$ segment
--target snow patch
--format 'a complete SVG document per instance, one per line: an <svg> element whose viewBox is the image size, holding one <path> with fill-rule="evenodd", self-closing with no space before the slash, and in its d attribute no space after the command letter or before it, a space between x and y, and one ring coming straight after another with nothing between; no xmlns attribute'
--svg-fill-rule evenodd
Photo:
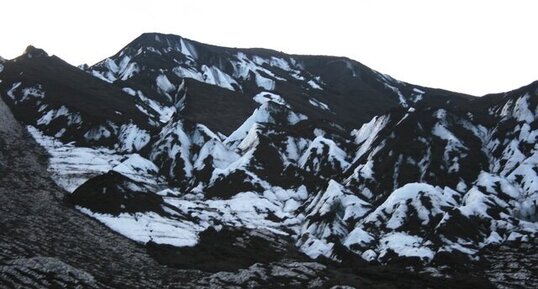
<svg viewBox="0 0 538 289"><path fill-rule="evenodd" d="M330 110L328 105L316 99L311 98L311 99L308 100L310 104L316 107L320 108L324 110Z"/></svg>
<svg viewBox="0 0 538 289"><path fill-rule="evenodd" d="M119 132L118 137L119 142L117 146L120 151L129 152L139 151L148 144L151 138L149 134L146 130L141 129L136 125L131 123L131 124L122 125Z"/></svg>
<svg viewBox="0 0 538 289"><path fill-rule="evenodd" d="M159 90L165 93L169 93L173 91L175 91L176 87L172 84L166 76L167 75L158 75L156 79L156 83Z"/></svg>
<svg viewBox="0 0 538 289"><path fill-rule="evenodd" d="M268 102L268 101L272 101L281 105L287 106L285 105L287 105L285 101L280 95L273 93L264 91L257 94L253 97L253 100L260 104L264 104Z"/></svg>
<svg viewBox="0 0 538 289"><path fill-rule="evenodd" d="M70 193L91 178L106 173L114 167L120 164L121 160L124 156L105 148L99 148L77 147L72 144L65 144L52 137L45 135L33 126L27 126L27 129L32 136L50 155L48 171L50 172L53 180L61 187Z"/></svg>

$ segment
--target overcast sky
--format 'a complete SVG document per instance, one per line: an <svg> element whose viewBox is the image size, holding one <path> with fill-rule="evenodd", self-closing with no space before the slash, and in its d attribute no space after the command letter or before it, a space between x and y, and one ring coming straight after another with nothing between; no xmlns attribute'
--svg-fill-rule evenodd
<svg viewBox="0 0 538 289"><path fill-rule="evenodd" d="M0 57L13 58L20 54L28 44L43 48L50 54L54 54L75 65L85 63L92 64L113 54L143 32L159 32L176 34L205 43L235 47L263 47L296 54L317 54L347 56L372 68L401 80L426 86L437 87L476 95L511 90L538 79L538 1L508 0L504 1L490 0L445 1L427 0L366 1L338 0L322 1L274 0L270 1L242 0L189 1L171 0L104 0L78 1L9 0L0 2Z"/></svg>

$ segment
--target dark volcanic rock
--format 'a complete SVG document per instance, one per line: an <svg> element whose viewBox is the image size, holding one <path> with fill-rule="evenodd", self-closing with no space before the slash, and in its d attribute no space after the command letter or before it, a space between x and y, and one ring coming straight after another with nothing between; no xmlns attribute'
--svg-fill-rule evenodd
<svg viewBox="0 0 538 289"><path fill-rule="evenodd" d="M162 264L183 269L199 269L206 272L213 272L226 271L230 272L248 268L256 263L265 263L276 262L285 259L291 259L299 261L309 261L308 257L298 251L291 238L276 235L268 231L255 230L249 231L238 229L225 227L218 231L212 228L210 228L200 234L198 243L192 247L186 247L180 248L168 245L161 245L151 242L147 244L148 253Z"/></svg>
<svg viewBox="0 0 538 289"><path fill-rule="evenodd" d="M68 201L77 206L87 208L94 212L108 214L117 215L123 212L131 213L140 212L162 212L161 203L162 205L162 198L153 192L141 191L133 191L133 187L143 187L143 185L139 185L135 182L119 173L111 171L103 175L91 179L79 187L71 194L67 196Z"/></svg>

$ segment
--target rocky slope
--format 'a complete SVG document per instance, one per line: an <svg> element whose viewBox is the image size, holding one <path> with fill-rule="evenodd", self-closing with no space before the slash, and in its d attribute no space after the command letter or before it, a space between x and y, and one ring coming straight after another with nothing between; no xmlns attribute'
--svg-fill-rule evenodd
<svg viewBox="0 0 538 289"><path fill-rule="evenodd" d="M178 251L175 247L163 248L150 243L145 248L115 233L104 226L80 213L64 200L64 191L54 183L47 171L47 154L13 117L7 106L0 98L0 168L1 172L0 185L1 216L0 227L0 287L5 288L231 288L286 288L291 285L307 288L342 288L347 285L359 286L369 288L397 288L403 285L413 288L421 288L445 282L451 286L480 286L487 288L489 282L478 277L443 280L394 268L363 266L351 272L331 265L313 262L296 251L287 239L276 239L266 232L253 230L247 233L239 231L219 234L215 231L203 232L200 244L185 251ZM265 250L265 255L259 254L259 248ZM215 237L220 245L215 247ZM283 251L285 255L278 257ZM166 263L173 265L172 269Z"/></svg>

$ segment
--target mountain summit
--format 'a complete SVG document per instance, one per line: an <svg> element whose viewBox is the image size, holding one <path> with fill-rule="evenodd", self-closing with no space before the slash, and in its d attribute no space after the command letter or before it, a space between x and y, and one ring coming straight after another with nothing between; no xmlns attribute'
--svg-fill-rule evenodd
<svg viewBox="0 0 538 289"><path fill-rule="evenodd" d="M23 54L25 56L29 58L36 57L46 57L49 55L42 49L40 49L35 47L31 45L29 45L25 50Z"/></svg>

